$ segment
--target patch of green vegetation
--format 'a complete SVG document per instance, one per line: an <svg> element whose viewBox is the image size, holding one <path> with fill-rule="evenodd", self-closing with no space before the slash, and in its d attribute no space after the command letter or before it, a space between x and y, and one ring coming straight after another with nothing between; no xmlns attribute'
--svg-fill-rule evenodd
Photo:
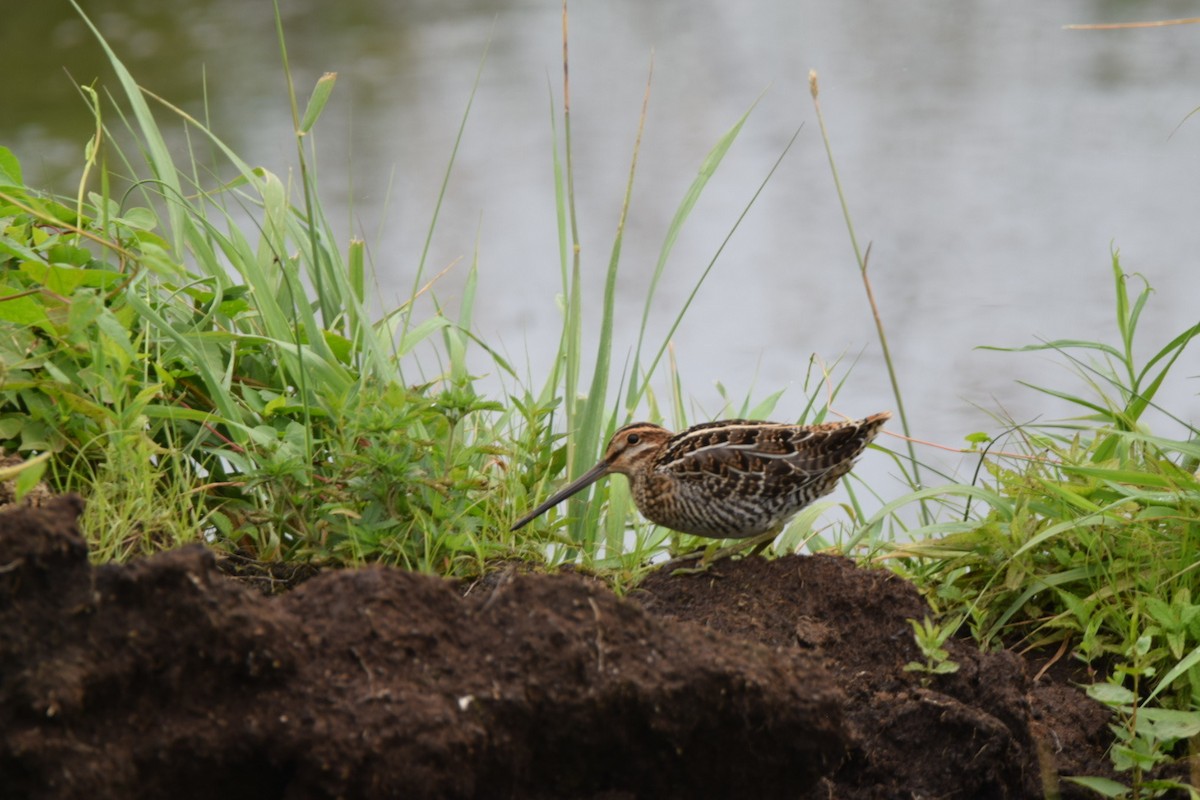
<svg viewBox="0 0 1200 800"><path fill-rule="evenodd" d="M631 572L664 546L667 532L642 532L627 542L628 495L623 486L601 486L549 519L512 534L511 522L566 476L591 466L611 432L647 403L656 418L660 409L647 384L663 362L670 333L659 344L641 340L625 375L613 381L611 333L627 193L608 265L597 350L583 353L584 306L573 197L569 106L554 119L563 309L562 336L549 376L541 390L527 388L506 361L471 331L477 267L471 263L455 318L441 309L418 317L416 299L428 290L422 253L410 300L389 311L372 307L367 249L361 240L340 244L320 205L314 134L337 77L329 74L317 81L306 104L296 101L281 24L278 42L289 84L296 145L295 183L245 162L202 122L143 89L76 4L113 68L123 96L112 112L92 87L81 87L96 124L75 198L52 197L25 185L17 154L0 148L0 439L7 452L54 454L43 466L54 490L79 492L89 499L83 524L98 560L123 559L200 539L260 559L302 558L349 563L380 561L437 573L479 572L493 559L570 560ZM646 318L672 249L695 203L745 123L747 111L709 152L668 229L646 304ZM485 351L496 373L515 388L499 401L483 396L466 364L470 349ZM184 151L169 146L160 117L187 133ZM418 350L431 354L440 371L429 375L413 358ZM646 108L642 110L629 173L631 191ZM622 411L612 407L613 394L624 395Z"/></svg>
<svg viewBox="0 0 1200 800"><path fill-rule="evenodd" d="M93 192L70 207L24 188L14 154L0 149L4 175L0 191L0 367L0 430L7 449L21 453L54 452L49 476L59 489L81 491L89 500L85 521L97 559L124 558L192 541L201 533L264 558L306 555L357 561L371 557L422 569L455 571L449 562L465 557L477 562L527 545L510 542L486 544L477 534L503 513L483 499L504 496L503 453L496 427L508 425L498 403L481 398L464 378L409 389L401 381L389 340L396 317L372 326L354 282L325 280L326 304L307 301L299 291L302 279L335 258L332 250L310 250L314 239L297 209L286 206L274 177L250 169L237 192L279 226L253 246L231 222L223 229L208 220L206 207L229 187L150 199L171 204L185 229L183 254L156 232L158 217L152 206L126 206ZM414 327L396 349L402 350L439 329L450 339L461 334L457 323L437 317ZM327 301L333 291L345 291L335 305ZM351 243L349 258L361 253L361 243ZM352 272L338 263L343 280Z"/></svg>
<svg viewBox="0 0 1200 800"><path fill-rule="evenodd" d="M202 123L143 91L93 27L117 74L128 106L117 114L144 165L116 144L96 93L85 87L96 123L77 198L52 198L25 185L17 155L0 147L0 438L9 453L53 453L45 475L56 490L81 492L89 501L83 522L97 560L121 559L201 539L263 559L300 557L353 562L380 560L435 572L478 571L489 557L539 557L541 541L499 535L524 476L507 470L512 448L535 436L549 438L548 408L528 399L519 416L477 393L465 367L476 274L472 265L458 320L439 313L415 320L411 303L384 315L369 307L364 243L337 244L320 206L304 143L333 87L332 75L318 81L304 115L294 106L301 180L299 202L277 176L245 163ZM152 102L217 154L213 163L202 163L195 146L177 163L160 130ZM432 379L406 384L401 362L417 346L439 340L448 368Z"/></svg>
<svg viewBox="0 0 1200 800"><path fill-rule="evenodd" d="M1093 695L1116 709L1114 764L1131 777L1123 792L1144 798L1177 786L1146 781L1146 772L1195 748L1200 723L1200 593L1200 433L1154 403L1159 390L1185 349L1200 333L1200 323L1188 328L1140 363L1134 341L1139 319L1152 293L1147 284L1132 298L1128 286L1136 279L1123 273L1115 253L1112 262L1119 344L1064 339L1019 349L1058 352L1075 367L1090 395L1033 387L1081 408L1082 416L1062 424L1014 428L1015 453L981 452L981 478L974 486L958 484L919 492L891 503L880 515L917 500L940 501L946 521L910 531L912 541L889 546L892 556L945 616L964 620L981 645L1062 651L1092 667L1105 681L1091 688ZM1174 439L1153 435L1145 418L1151 408L1182 426L1188 438Z"/></svg>

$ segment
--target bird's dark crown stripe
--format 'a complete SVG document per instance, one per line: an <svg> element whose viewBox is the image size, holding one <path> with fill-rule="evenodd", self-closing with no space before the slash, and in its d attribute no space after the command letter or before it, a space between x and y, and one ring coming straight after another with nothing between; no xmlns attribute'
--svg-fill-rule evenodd
<svg viewBox="0 0 1200 800"><path fill-rule="evenodd" d="M647 422L635 422L624 426L620 428L614 433L612 438L615 438L625 433L637 430L645 430L657 432L661 431L665 432L665 429L660 426Z"/></svg>

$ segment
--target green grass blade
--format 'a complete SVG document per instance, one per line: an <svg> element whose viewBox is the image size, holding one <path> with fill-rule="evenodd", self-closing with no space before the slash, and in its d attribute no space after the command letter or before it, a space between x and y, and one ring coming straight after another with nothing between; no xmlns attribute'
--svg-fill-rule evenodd
<svg viewBox="0 0 1200 800"><path fill-rule="evenodd" d="M307 134L312 129L331 96L336 80L337 74L326 72L317 82L311 95L298 129L301 134Z"/></svg>
<svg viewBox="0 0 1200 800"><path fill-rule="evenodd" d="M634 357L626 400L626 408L633 409L646 389L641 381L643 375L640 363L646 329L652 312L654 298L671 252L685 223L703 191L737 138L757 103L758 99L718 140L705 157L696 176L685 193L669 225L647 292ZM696 284L659 349L645 373L646 378L653 374L675 329L715 262L715 256ZM734 225L734 231L761 190L761 186ZM732 229L724 241L732 237ZM768 176L774 172L774 166Z"/></svg>
<svg viewBox="0 0 1200 800"><path fill-rule="evenodd" d="M182 252L185 231L188 226L186 214L178 201L184 196L170 151L140 88L127 69L90 19L75 0L69 0L76 12L97 39L124 90L134 116L140 127L149 163L157 180L161 183L170 220L175 249Z"/></svg>

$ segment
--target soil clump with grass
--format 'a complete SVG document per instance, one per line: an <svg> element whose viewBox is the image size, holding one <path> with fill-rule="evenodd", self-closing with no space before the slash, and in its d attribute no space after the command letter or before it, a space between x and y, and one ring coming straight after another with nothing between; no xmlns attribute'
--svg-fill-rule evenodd
<svg viewBox="0 0 1200 800"><path fill-rule="evenodd" d="M921 658L908 621L929 611L912 586L890 573L823 556L726 561L699 575L652 574L630 598L617 598L601 581L583 576L500 573L470 587L394 569L327 570L276 596L221 571L212 552L196 545L125 565L92 566L76 524L80 500L63 496L39 508L19 507L0 514L0 794L4 798L150 798L755 797L760 798L1041 797L1046 787L1082 797L1060 774L1108 775L1106 711L1063 679L1033 677L1023 658L1008 652L981 653L967 640L947 643L958 672L929 676L903 669Z"/></svg>

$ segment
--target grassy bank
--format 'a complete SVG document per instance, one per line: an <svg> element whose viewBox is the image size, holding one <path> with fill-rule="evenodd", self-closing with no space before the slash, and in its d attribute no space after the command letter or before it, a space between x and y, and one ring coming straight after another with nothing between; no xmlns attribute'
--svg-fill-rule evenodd
<svg viewBox="0 0 1200 800"><path fill-rule="evenodd" d="M94 30L116 73L121 101L111 107L85 86L95 126L75 196L60 198L25 184L18 153L0 150L0 442L25 463L14 471L22 488L42 479L58 491L78 491L89 500L83 523L98 560L121 560L196 541L263 560L296 559L335 564L381 562L446 575L478 574L498 560L582 563L626 586L655 554L691 548L695 541L636 521L624 481L607 481L515 534L512 520L595 462L612 430L636 416L686 426L686 391L669 367L668 342L691 297L660 342L645 334L672 248L701 193L741 131L745 115L717 139L669 225L644 303L638 346L624 368L611 359L615 291L645 109L630 133L629 179L601 298L583 296L572 175L570 87L565 73L553 115L562 309L559 343L540 385L530 385L471 326L478 274L471 264L458 313L416 311L429 278L420 264L409 301L389 310L375 307L369 249L359 240L341 241L323 211L311 139L337 78L328 75L292 102L295 137L294 179L285 179L245 162L200 120L145 92ZM1169 786L1145 778L1156 765L1185 757L1200 731L1200 479L1200 442L1194 424L1155 404L1160 389L1200 330L1195 324L1138 360L1137 324L1152 302L1148 285L1124 272L1113 255L1114 344L1063 339L1023 349L1056 353L1078 369L1075 387L1038 389L1079 409L1075 419L1034 428L1003 424L975 443L979 469L972 479L927 488L916 448L892 456L913 489L868 518L853 500L840 527L820 522L829 503L806 509L780 539L778 550L834 548L899 570L925 590L938 615L916 626L930 674L938 674L938 637L967 632L984 645L1036 649L1095 667L1094 696L1115 708L1116 762L1131 776L1126 786L1090 783L1100 794L1148 796ZM467 368L467 353L484 352L509 389L488 397ZM777 396L731 403L730 416L770 417ZM825 376L818 374L802 422L822 420ZM885 346L886 337L860 252L859 270ZM1149 425L1173 417L1187 435L1159 436ZM168 147L166 127L187 131L188 149ZM649 389L656 375L672 388L664 398ZM596 350L583 352L589 326L598 332ZM903 408L899 377L891 370L897 405Z"/></svg>

